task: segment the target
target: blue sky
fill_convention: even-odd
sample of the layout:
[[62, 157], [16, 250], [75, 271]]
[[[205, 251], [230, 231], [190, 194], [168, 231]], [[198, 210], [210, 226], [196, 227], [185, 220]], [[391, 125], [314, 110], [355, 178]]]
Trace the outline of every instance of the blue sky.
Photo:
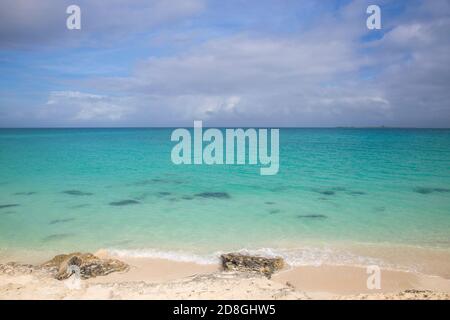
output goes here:
[[[145, 0], [127, 1], [3, 0], [0, 5], [0, 127], [186, 126], [194, 120], [203, 120], [205, 125], [214, 126], [386, 126], [415, 127], [450, 127], [450, 37], [450, 0], [316, 1], [267, 1]], [[67, 30], [65, 10], [69, 4], [79, 4], [82, 14], [82, 30]], [[382, 11], [382, 30], [366, 29], [366, 9], [369, 4], [378, 4]]]

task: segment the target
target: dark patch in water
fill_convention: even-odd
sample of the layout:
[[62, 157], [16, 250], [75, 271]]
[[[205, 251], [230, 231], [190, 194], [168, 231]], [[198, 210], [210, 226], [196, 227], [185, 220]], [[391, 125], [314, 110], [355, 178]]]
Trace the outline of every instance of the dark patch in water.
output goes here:
[[3, 205], [0, 205], [0, 209], [8, 208], [12, 207], [16, 207], [20, 205], [18, 204], [7, 204]]
[[276, 214], [282, 211], [278, 209], [272, 209], [274, 210], [270, 210], [269, 213], [272, 214]]
[[413, 189], [416, 192], [420, 194], [430, 194], [434, 192], [445, 193], [450, 192], [450, 189], [444, 188], [435, 188], [421, 187], [417, 187]]
[[227, 199], [231, 198], [229, 194], [225, 192], [202, 192], [204, 193], [199, 193], [195, 195], [196, 197], [209, 198], [223, 199]]
[[450, 189], [446, 188], [434, 188], [433, 190], [436, 192], [441, 192], [445, 193], [450, 192]]
[[22, 195], [27, 196], [32, 195], [37, 193], [35, 192], [16, 192], [18, 193], [14, 193], [14, 195]]
[[383, 212], [387, 209], [384, 207], [375, 207], [373, 208], [375, 212]]
[[158, 192], [158, 194], [162, 196], [167, 196], [172, 194], [169, 192]]
[[71, 233], [63, 233], [61, 234], [56, 234], [50, 235], [42, 239], [44, 240], [41, 241], [47, 242], [52, 241], [56, 241], [64, 239], [75, 235]]
[[328, 196], [335, 195], [335, 191], [329, 190], [315, 190], [315, 192], [320, 193], [320, 194]]
[[413, 189], [413, 190], [418, 193], [423, 194], [429, 194], [433, 192], [434, 191], [430, 188], [418, 187], [416, 188]]
[[168, 201], [172, 202], [176, 202], [180, 200], [179, 199], [172, 197], [173, 198], [169, 198]]
[[49, 224], [54, 225], [52, 224], [64, 223], [69, 222], [75, 220], [74, 218], [67, 218], [63, 219], [58, 219], [50, 221]]
[[78, 190], [67, 190], [62, 192], [69, 195], [80, 196], [89, 196], [93, 195], [93, 193], [80, 191]]
[[80, 205], [75, 205], [68, 207], [72, 209], [77, 209], [87, 207], [91, 205], [89, 204], [78, 204]]
[[268, 201], [266, 202], [265, 203], [265, 204], [270, 205], [276, 204], [275, 203], [275, 202]]
[[321, 219], [326, 218], [328, 217], [326, 215], [318, 214], [309, 214], [307, 215], [298, 215], [297, 218], [317, 218]]
[[192, 200], [195, 198], [191, 196], [183, 196], [182, 199], [185, 200]]
[[5, 212], [1, 212], [1, 214], [5, 215], [9, 215], [17, 213], [14, 211], [7, 211]]
[[[347, 190], [347, 188], [343, 187], [331, 187], [333, 188], [319, 189], [313, 189], [311, 190], [317, 193], [327, 196], [332, 196], [336, 194], [336, 192], [343, 192]], [[351, 193], [350, 191], [349, 193]]]
[[348, 193], [351, 195], [366, 195], [366, 193], [361, 191], [352, 191]]
[[109, 204], [113, 206], [124, 206], [129, 205], [138, 204], [141, 202], [134, 200], [122, 200], [120, 201], [110, 202]]
[[322, 200], [326, 201], [331, 200], [329, 198], [321, 197], [317, 199]]

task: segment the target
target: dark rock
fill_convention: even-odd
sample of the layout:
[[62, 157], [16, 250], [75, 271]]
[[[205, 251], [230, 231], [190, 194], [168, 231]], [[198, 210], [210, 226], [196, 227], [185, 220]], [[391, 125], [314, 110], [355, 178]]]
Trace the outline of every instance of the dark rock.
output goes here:
[[[347, 190], [347, 188], [343, 187], [331, 187], [333, 188], [321, 189], [313, 189], [313, 191], [326, 196], [331, 196], [336, 194], [336, 192], [343, 192]], [[357, 193], [354, 195], [359, 194], [358, 190]], [[353, 192], [349, 192], [350, 195]]]
[[84, 192], [77, 190], [67, 190], [62, 192], [65, 194], [77, 196], [90, 196], [94, 194], [89, 192]]
[[327, 216], [326, 215], [318, 214], [308, 214], [306, 215], [297, 215], [297, 218], [327, 218]]
[[445, 193], [450, 192], [450, 189], [444, 188], [437, 188], [421, 187], [417, 187], [412, 190], [414, 191], [421, 194], [430, 194], [434, 192], [443, 193]]
[[75, 234], [69, 233], [63, 233], [61, 234], [55, 234], [48, 236], [43, 239], [44, 242], [53, 241], [62, 240], [60, 239], [65, 239], [65, 238], [73, 236]]
[[361, 191], [352, 191], [348, 193], [351, 195], [366, 195], [366, 193]]
[[328, 190], [314, 189], [313, 191], [318, 193], [324, 195], [328, 196], [335, 195], [336, 192], [332, 190]]
[[433, 191], [438, 192], [440, 192], [445, 193], [450, 192], [450, 189], [446, 188], [433, 188]]
[[37, 193], [35, 192], [16, 192], [18, 193], [14, 193], [14, 195], [23, 195], [27, 196], [32, 195]]
[[253, 272], [259, 273], [264, 275], [270, 278], [272, 274], [276, 271], [281, 270], [284, 266], [284, 260], [280, 257], [273, 258], [269, 258], [258, 256], [254, 256], [246, 255], [238, 253], [230, 253], [221, 255], [221, 258], [223, 270], [228, 271]]
[[81, 279], [85, 279], [107, 275], [113, 272], [121, 272], [129, 270], [129, 266], [123, 262], [115, 259], [102, 259], [90, 253], [72, 253], [70, 254], [64, 254], [55, 256], [53, 259], [43, 264], [42, 267], [49, 268], [55, 268], [58, 270], [55, 278], [59, 280], [63, 280], [69, 278], [73, 273], [73, 266], [79, 268]]
[[75, 220], [74, 218], [67, 218], [63, 219], [58, 219], [50, 221], [49, 224], [65, 223], [68, 222]]
[[120, 201], [110, 202], [109, 204], [113, 206], [123, 206], [130, 205], [139, 204], [140, 202], [136, 200], [122, 200]]
[[418, 193], [423, 194], [429, 194], [433, 192], [434, 191], [430, 188], [420, 187], [416, 187], [418, 188], [414, 188], [413, 190]]
[[12, 207], [16, 207], [20, 205], [18, 204], [8, 204], [4, 205], [0, 205], [0, 209], [8, 208]]
[[230, 195], [228, 193], [224, 192], [202, 192], [204, 193], [199, 193], [195, 195], [196, 197], [209, 198], [225, 199], [229, 199], [230, 197]]

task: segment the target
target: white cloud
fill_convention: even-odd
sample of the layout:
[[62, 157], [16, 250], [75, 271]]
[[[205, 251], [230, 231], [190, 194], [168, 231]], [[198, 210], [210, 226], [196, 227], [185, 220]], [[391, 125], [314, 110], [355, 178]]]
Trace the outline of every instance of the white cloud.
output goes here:
[[75, 3], [81, 8], [82, 26], [82, 32], [71, 32], [66, 29], [66, 8], [75, 2], [71, 0], [41, 0], [37, 1], [29, 0], [1, 0], [0, 5], [0, 48], [19, 48], [55, 44], [59, 46], [70, 45], [88, 44], [99, 47], [99, 43], [106, 44], [111, 41], [123, 38], [130, 34], [141, 32], [163, 26], [169, 23], [175, 23], [202, 11], [205, 5], [204, 0], [135, 0], [131, 2], [127, 0], [79, 0]]
[[[423, 3], [423, 7], [411, 7], [397, 23], [389, 28], [382, 39], [368, 43], [361, 42], [361, 37], [371, 32], [362, 27], [360, 11], [364, 4], [355, 1], [332, 17], [326, 16], [320, 23], [301, 33], [278, 37], [248, 33], [241, 33], [210, 40], [201, 45], [171, 56], [153, 57], [139, 63], [133, 73], [129, 77], [94, 79], [88, 84], [103, 90], [107, 88], [146, 101], [137, 108], [142, 120], [147, 117], [149, 125], [161, 120], [165, 125], [170, 125], [172, 120], [189, 121], [196, 119], [204, 119], [213, 123], [233, 125], [297, 125], [301, 126], [342, 125], [447, 126], [450, 121], [450, 94], [448, 87], [450, 80], [450, 42], [448, 35], [450, 24], [450, 9], [440, 1]], [[151, 117], [155, 112], [160, 116], [156, 119]], [[369, 77], [362, 76], [366, 69]], [[441, 10], [432, 10], [437, 5]]]
[[45, 107], [41, 110], [40, 115], [42, 118], [57, 117], [71, 121], [90, 121], [92, 120], [104, 122], [112, 122], [122, 120], [134, 112], [134, 107], [126, 105], [128, 99], [124, 98], [117, 98], [94, 94], [71, 91], [58, 91], [51, 92]]
[[[74, 83], [85, 91], [108, 92], [106, 96], [94, 95], [76, 91], [53, 92], [40, 115], [81, 124], [99, 121], [107, 121], [125, 125], [165, 125], [172, 126], [192, 124], [193, 119], [208, 120], [208, 125], [339, 126], [343, 125], [446, 126], [450, 123], [450, 54], [450, 39], [447, 34], [450, 27], [450, 2], [443, 0], [421, 1], [421, 6], [412, 5], [396, 19], [383, 19], [384, 37], [378, 41], [364, 42], [360, 39], [372, 32], [365, 28], [365, 1], [354, 1], [334, 14], [323, 14], [316, 24], [308, 25], [308, 29], [286, 33], [260, 33], [242, 30], [222, 34], [205, 30], [206, 34], [215, 36], [198, 37], [193, 43], [183, 38], [183, 45], [167, 52], [148, 53], [154, 55], [137, 62], [130, 75], [118, 77], [92, 77]], [[152, 8], [161, 13], [164, 21], [194, 14], [203, 10], [203, 2], [191, 0], [184, 6], [174, 9], [160, 1], [152, 2]], [[120, 23], [107, 17], [104, 24], [122, 25], [138, 29], [147, 23], [144, 18], [150, 7], [140, 0], [135, 7], [130, 7]], [[111, 3], [111, 17], [120, 17], [120, 0]], [[150, 16], [150, 23], [162, 23], [158, 17]]]
[[[342, 115], [345, 111], [378, 112], [376, 105], [385, 110], [388, 103], [380, 91], [361, 85], [355, 85], [356, 74], [360, 68], [371, 63], [367, 58], [357, 55], [352, 39], [317, 39], [308, 37], [290, 38], [271, 38], [242, 34], [225, 38], [212, 40], [198, 47], [178, 55], [169, 57], [152, 57], [140, 63], [130, 77], [96, 79], [89, 84], [103, 90], [108, 89], [147, 100], [140, 112], [148, 117], [149, 122], [156, 119], [150, 117], [150, 113], [166, 114], [168, 119], [173, 119], [171, 114], [180, 120], [191, 121], [195, 119], [209, 120], [213, 122], [246, 123], [250, 122], [257, 124], [261, 121], [274, 120], [287, 125], [302, 124], [302, 115], [316, 113], [318, 118], [337, 113], [335, 108], [342, 108]], [[148, 96], [157, 96], [157, 103], [152, 103]], [[326, 49], [322, 41], [327, 43]]]

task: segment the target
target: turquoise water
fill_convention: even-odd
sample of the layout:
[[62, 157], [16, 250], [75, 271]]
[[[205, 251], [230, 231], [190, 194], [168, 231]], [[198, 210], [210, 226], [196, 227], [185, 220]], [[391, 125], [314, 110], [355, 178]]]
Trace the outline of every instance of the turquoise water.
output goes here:
[[[108, 249], [123, 253], [166, 255], [173, 254], [207, 257], [215, 252], [241, 249], [279, 251], [299, 248], [353, 244], [392, 244], [449, 249], [450, 240], [450, 130], [376, 129], [280, 129], [280, 172], [274, 176], [260, 176], [259, 166], [173, 165], [169, 155], [174, 144], [170, 140], [171, 129], [0, 129], [0, 248], [5, 252], [28, 250], [36, 252]], [[216, 197], [210, 194], [198, 195], [207, 192], [217, 192]]]

